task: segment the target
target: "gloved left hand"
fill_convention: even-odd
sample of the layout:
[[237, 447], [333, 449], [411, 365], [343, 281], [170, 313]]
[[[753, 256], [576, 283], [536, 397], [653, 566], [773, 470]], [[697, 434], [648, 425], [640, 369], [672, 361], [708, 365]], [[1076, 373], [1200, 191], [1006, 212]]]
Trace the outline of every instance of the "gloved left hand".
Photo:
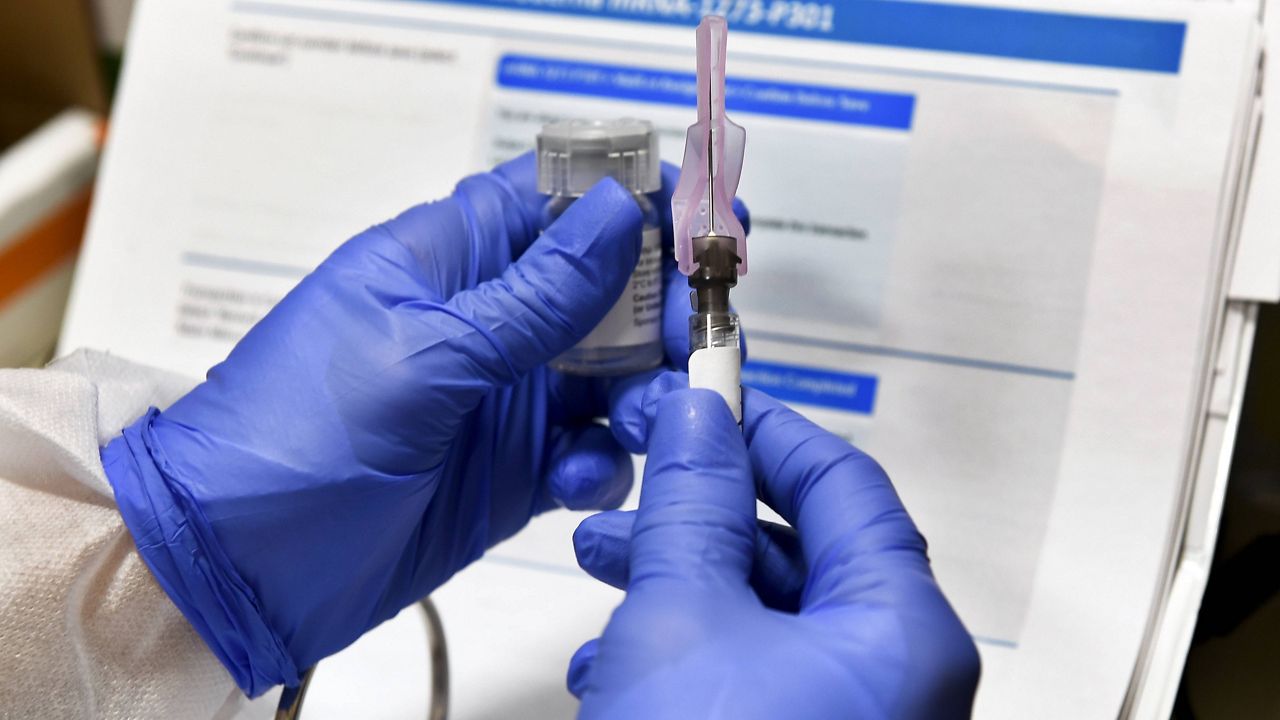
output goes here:
[[[642, 214], [628, 191], [605, 179], [538, 236], [544, 198], [536, 193], [533, 158], [528, 156], [462, 181], [449, 199], [417, 207], [348, 241], [275, 307], [191, 393], [163, 412], [150, 411], [101, 452], [125, 522], [154, 575], [247, 693], [254, 696], [279, 683], [296, 684], [299, 671], [351, 643], [365, 631], [432, 591], [451, 575], [524, 525], [532, 515], [558, 505], [581, 509], [616, 507], [630, 491], [632, 463], [607, 430], [590, 419], [607, 414], [607, 383], [551, 373], [544, 364], [586, 336], [620, 295], [639, 256]], [[681, 302], [665, 324], [682, 329], [688, 310]]]

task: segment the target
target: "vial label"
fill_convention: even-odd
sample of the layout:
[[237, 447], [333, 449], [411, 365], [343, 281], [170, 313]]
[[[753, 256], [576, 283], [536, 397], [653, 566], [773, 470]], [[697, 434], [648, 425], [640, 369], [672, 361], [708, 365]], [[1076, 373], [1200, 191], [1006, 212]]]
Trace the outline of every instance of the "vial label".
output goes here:
[[662, 253], [661, 232], [660, 228], [647, 228], [642, 233], [642, 247], [638, 263], [623, 294], [600, 323], [577, 347], [586, 349], [595, 348], [637, 346], [660, 341], [663, 290], [662, 285]]

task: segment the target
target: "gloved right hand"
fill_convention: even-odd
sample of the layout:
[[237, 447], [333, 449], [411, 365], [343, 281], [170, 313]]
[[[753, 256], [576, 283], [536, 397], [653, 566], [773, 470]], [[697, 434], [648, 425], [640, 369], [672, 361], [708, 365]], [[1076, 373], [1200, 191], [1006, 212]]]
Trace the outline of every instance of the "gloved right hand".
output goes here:
[[[744, 393], [744, 425], [740, 432], [723, 400], [709, 391], [682, 389], [684, 375], [668, 374], [614, 409], [614, 429], [632, 452], [647, 446], [648, 457], [638, 511], [603, 513], [584, 521], [574, 539], [581, 565], [596, 577], [626, 588], [628, 594], [599, 639], [586, 643], [570, 663], [569, 686], [582, 699], [581, 718], [956, 718], [969, 716], [979, 674], [977, 649], [932, 576], [924, 542], [877, 462], [764, 394], [749, 390]], [[798, 547], [775, 527], [767, 532], [756, 525], [756, 487], [762, 498], [798, 530]]]

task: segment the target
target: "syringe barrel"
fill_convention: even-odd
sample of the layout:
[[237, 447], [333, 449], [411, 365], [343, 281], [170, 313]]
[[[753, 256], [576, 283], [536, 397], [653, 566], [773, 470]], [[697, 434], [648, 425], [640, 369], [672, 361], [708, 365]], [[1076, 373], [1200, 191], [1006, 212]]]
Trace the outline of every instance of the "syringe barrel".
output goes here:
[[694, 258], [698, 265], [689, 278], [694, 313], [689, 318], [690, 351], [689, 362], [690, 387], [714, 390], [724, 398], [737, 421], [741, 422], [741, 385], [740, 331], [738, 316], [729, 309], [729, 290], [736, 285], [738, 260], [736, 239], [729, 237], [712, 235], [694, 238]]
[[689, 358], [689, 383], [691, 388], [701, 388], [715, 391], [724, 399], [736, 421], [742, 424], [740, 335], [737, 315], [731, 312], [710, 313], [697, 313], [690, 317], [690, 334], [691, 350]]
[[740, 338], [739, 317], [734, 313], [729, 311], [695, 313], [689, 317], [690, 355], [702, 349], [729, 347], [740, 350]]

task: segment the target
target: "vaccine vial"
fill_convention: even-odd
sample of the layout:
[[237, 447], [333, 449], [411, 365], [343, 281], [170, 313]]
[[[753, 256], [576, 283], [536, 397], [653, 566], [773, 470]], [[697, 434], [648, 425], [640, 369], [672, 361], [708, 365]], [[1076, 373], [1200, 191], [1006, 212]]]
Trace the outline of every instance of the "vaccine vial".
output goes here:
[[[569, 120], [546, 124], [537, 137], [538, 190], [550, 197], [543, 210], [542, 227], [547, 227], [603, 177], [611, 177], [630, 191], [644, 215], [639, 260], [621, 297], [596, 327], [580, 343], [551, 362], [551, 368], [567, 373], [594, 376], [626, 374], [657, 367], [664, 360], [661, 333], [662, 309], [662, 245], [658, 211], [648, 195], [661, 187], [660, 164], [656, 134], [650, 122], [632, 119], [609, 120]], [[620, 238], [621, 242], [635, 242], [636, 238]]]

